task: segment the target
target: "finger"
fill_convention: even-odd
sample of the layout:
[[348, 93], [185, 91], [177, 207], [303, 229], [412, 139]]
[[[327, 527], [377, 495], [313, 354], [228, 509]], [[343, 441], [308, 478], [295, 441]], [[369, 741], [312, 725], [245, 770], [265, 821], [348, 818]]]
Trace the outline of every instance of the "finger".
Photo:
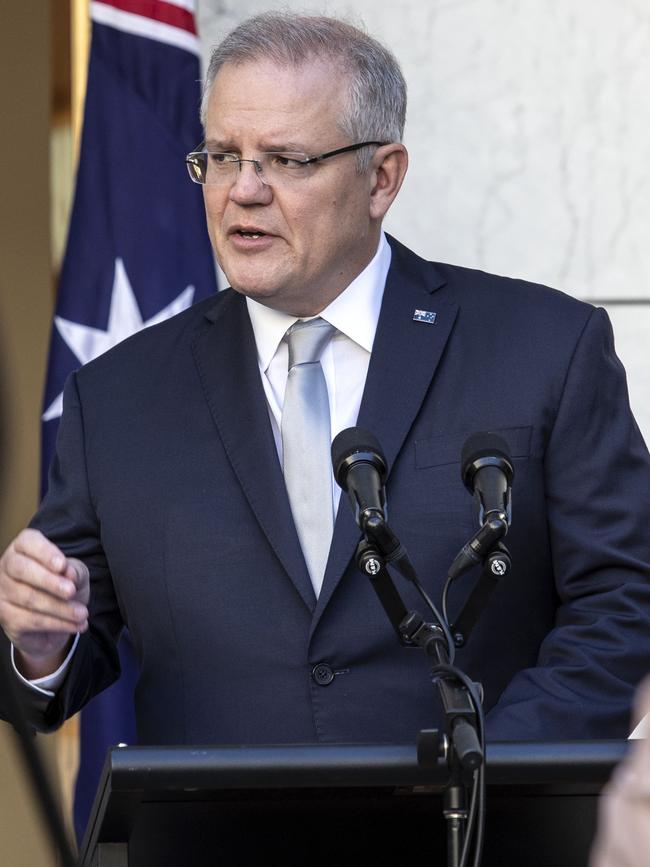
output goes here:
[[650, 677], [646, 677], [639, 687], [634, 701], [633, 724], [635, 725], [646, 716], [650, 714]]
[[54, 572], [61, 573], [65, 568], [67, 564], [66, 558], [57, 546], [45, 537], [40, 531], [30, 528], [25, 528], [16, 538], [12, 544], [15, 551], [39, 562]]
[[[48, 594], [35, 589], [29, 585], [17, 584], [10, 596], [5, 598], [4, 602], [15, 610], [31, 613], [37, 616], [43, 615], [56, 618], [76, 626], [85, 622], [88, 618], [88, 611], [85, 605], [77, 601], [66, 602], [57, 600]], [[6, 612], [4, 620], [8, 620]]]
[[81, 561], [71, 557], [68, 562], [68, 566], [65, 573], [65, 577], [69, 580], [74, 583], [76, 590], [74, 597], [75, 601], [88, 605], [90, 594], [90, 575], [88, 567]]
[[11, 603], [4, 603], [6, 618], [8, 622], [6, 630], [8, 636], [16, 646], [20, 646], [21, 638], [31, 634], [54, 632], [66, 634], [73, 634], [86, 631], [88, 627], [88, 620], [71, 620], [46, 613], [36, 612], [15, 606]]
[[63, 575], [53, 572], [39, 562], [24, 554], [14, 551], [6, 557], [5, 572], [15, 581], [4, 584], [3, 595], [10, 597], [16, 583], [25, 584], [60, 599], [67, 600], [73, 598], [77, 590], [75, 582], [69, 577], [67, 573]]
[[65, 578], [73, 582], [76, 588], [79, 589], [83, 586], [88, 584], [89, 580], [89, 569], [83, 562], [75, 558], [68, 558], [67, 564], [64, 573]]

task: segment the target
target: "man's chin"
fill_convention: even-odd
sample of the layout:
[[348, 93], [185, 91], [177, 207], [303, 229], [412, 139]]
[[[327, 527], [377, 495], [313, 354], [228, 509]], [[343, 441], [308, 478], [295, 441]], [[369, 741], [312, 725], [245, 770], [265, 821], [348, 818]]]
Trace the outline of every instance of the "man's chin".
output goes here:
[[278, 294], [278, 289], [267, 287], [262, 287], [258, 284], [252, 285], [246, 282], [242, 282], [234, 280], [230, 282], [231, 288], [238, 293], [268, 306], [272, 306], [270, 303], [274, 297]]
[[287, 293], [280, 288], [268, 286], [252, 285], [247, 282], [234, 281], [230, 283], [232, 289], [238, 293], [258, 303], [270, 308], [284, 312], [291, 313], [292, 302]]
[[268, 287], [262, 289], [258, 286], [252, 287], [247, 284], [230, 285], [237, 292], [266, 307], [295, 316], [311, 316], [316, 315], [323, 309], [323, 305], [315, 303], [312, 299], [299, 298], [285, 289], [272, 288]]

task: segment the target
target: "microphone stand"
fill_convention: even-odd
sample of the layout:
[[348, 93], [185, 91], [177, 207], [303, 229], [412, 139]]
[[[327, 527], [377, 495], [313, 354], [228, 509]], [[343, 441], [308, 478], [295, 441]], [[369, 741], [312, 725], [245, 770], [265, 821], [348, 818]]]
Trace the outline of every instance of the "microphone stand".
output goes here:
[[[455, 646], [460, 649], [465, 644], [488, 601], [489, 597], [500, 581], [509, 574], [512, 567], [511, 558], [507, 548], [503, 543], [497, 540], [492, 551], [485, 556], [482, 562], [482, 569], [480, 574], [451, 627]], [[448, 579], [446, 590], [450, 583]]]
[[[364, 535], [357, 548], [355, 558], [358, 569], [368, 577], [402, 646], [422, 648], [431, 664], [431, 672], [439, 693], [445, 716], [445, 731], [441, 734], [435, 729], [421, 731], [417, 738], [418, 761], [423, 767], [432, 767], [445, 760], [449, 768], [449, 779], [443, 793], [443, 812], [447, 829], [447, 867], [460, 867], [467, 863], [469, 841], [474, 830], [475, 812], [468, 819], [467, 792], [473, 780], [474, 791], [472, 801], [478, 796], [479, 812], [483, 811], [483, 789], [484, 755], [480, 687], [453, 665], [449, 631], [444, 629], [441, 623], [428, 622], [416, 611], [407, 609], [387, 569], [391, 562], [407, 578], [419, 586], [419, 581], [403, 547], [380, 513], [369, 511], [359, 516]], [[493, 550], [484, 555], [482, 572], [452, 629], [454, 646], [463, 646], [496, 583], [510, 568], [510, 558], [504, 546], [495, 538]], [[482, 843], [482, 814], [478, 824], [476, 853], [479, 858]]]

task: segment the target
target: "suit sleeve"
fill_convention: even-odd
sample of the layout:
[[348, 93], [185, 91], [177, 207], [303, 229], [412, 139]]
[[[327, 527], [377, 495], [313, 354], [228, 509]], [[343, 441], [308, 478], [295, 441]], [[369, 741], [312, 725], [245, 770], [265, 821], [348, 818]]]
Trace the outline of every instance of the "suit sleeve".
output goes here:
[[48, 491], [30, 526], [40, 530], [68, 556], [80, 558], [90, 569], [89, 630], [81, 636], [63, 683], [51, 700], [25, 685], [20, 686], [22, 700], [32, 725], [39, 730], [51, 731], [77, 711], [94, 695], [111, 684], [120, 674], [117, 641], [123, 625], [113, 587], [108, 564], [101, 543], [101, 528], [94, 505], [86, 468], [83, 415], [75, 373], [67, 381], [64, 393], [64, 409], [58, 432], [56, 454], [50, 471]]
[[616, 355], [611, 326], [604, 310], [594, 309], [575, 347], [544, 458], [547, 519], [558, 607], [554, 626], [540, 647], [536, 666], [517, 673], [487, 717], [488, 738], [503, 740], [612, 737], [625, 737], [629, 731], [629, 717], [634, 688], [650, 668], [650, 458], [629, 406], [624, 369]]

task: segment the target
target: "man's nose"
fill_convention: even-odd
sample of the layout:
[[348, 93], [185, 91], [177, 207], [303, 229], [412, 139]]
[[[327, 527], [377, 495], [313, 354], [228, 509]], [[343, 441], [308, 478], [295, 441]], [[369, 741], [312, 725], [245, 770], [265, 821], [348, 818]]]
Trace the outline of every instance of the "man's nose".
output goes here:
[[252, 160], [242, 160], [238, 167], [236, 177], [231, 187], [229, 197], [233, 201], [241, 204], [260, 203], [269, 203], [272, 198], [272, 192], [270, 187], [264, 183], [260, 170], [256, 161]]

